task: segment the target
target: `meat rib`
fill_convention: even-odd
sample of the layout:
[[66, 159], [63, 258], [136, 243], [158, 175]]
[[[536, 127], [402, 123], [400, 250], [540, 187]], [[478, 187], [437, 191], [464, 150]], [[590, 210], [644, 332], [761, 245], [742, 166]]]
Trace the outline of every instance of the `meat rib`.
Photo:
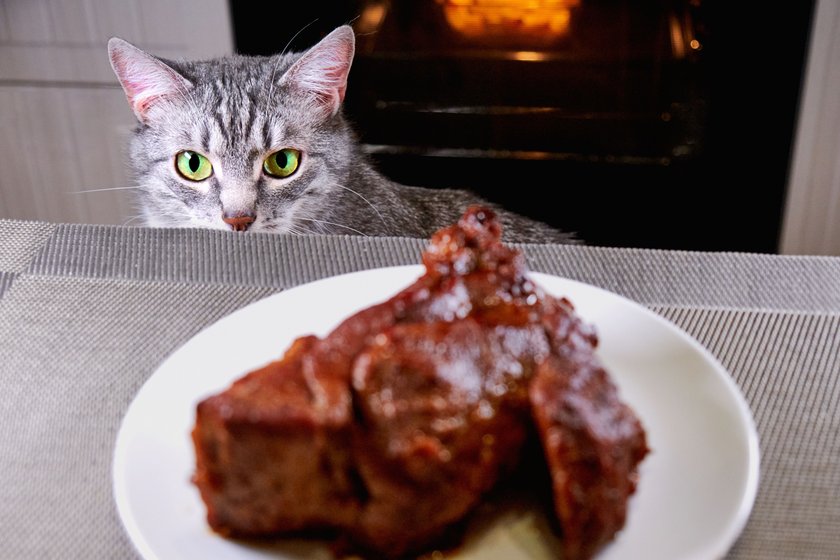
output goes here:
[[282, 359], [251, 373], [198, 405], [193, 437], [197, 462], [194, 480], [207, 507], [208, 524], [224, 536], [245, 537], [328, 531], [379, 557], [397, 558], [432, 547], [451, 526], [465, 518], [501, 477], [515, 468], [527, 436], [535, 431], [543, 445], [566, 560], [589, 559], [624, 526], [629, 496], [634, 492], [638, 465], [647, 452], [644, 431], [632, 411], [618, 400], [617, 391], [595, 356], [596, 336], [574, 313], [570, 302], [547, 295], [527, 278], [523, 255], [500, 243], [500, 228], [492, 211], [474, 206], [455, 225], [436, 232], [422, 258], [427, 272], [393, 298], [350, 316], [322, 340], [309, 335], [294, 342]]

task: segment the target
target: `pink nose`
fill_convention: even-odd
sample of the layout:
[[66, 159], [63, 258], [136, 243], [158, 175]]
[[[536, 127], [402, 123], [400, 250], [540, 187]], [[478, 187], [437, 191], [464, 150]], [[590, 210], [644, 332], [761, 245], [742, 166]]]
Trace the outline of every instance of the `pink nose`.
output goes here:
[[230, 226], [233, 231], [246, 231], [255, 220], [256, 216], [252, 214], [240, 214], [236, 215], [223, 215], [223, 221]]

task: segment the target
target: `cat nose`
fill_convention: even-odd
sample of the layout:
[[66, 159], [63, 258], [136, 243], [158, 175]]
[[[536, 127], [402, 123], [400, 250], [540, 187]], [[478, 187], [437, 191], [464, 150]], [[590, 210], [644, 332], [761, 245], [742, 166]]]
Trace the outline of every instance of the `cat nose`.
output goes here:
[[230, 226], [233, 231], [246, 231], [254, 222], [256, 218], [256, 215], [252, 213], [240, 213], [232, 215], [224, 214], [223, 221]]

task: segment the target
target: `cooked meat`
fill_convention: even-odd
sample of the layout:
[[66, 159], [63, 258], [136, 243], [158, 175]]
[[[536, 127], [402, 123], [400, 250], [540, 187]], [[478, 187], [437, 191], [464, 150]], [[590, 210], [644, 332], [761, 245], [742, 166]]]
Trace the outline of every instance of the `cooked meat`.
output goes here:
[[209, 525], [219, 533], [236, 537], [327, 531], [378, 557], [397, 558], [432, 547], [453, 526], [465, 518], [504, 475], [516, 466], [529, 433], [539, 436], [551, 478], [554, 502], [567, 560], [590, 558], [623, 527], [629, 496], [634, 492], [638, 465], [647, 452], [644, 431], [631, 410], [620, 402], [615, 388], [595, 356], [596, 336], [574, 313], [570, 302], [547, 295], [527, 278], [522, 254], [499, 243], [500, 228], [491, 210], [471, 208], [457, 224], [436, 233], [422, 258], [427, 272], [395, 297], [349, 317], [324, 339], [308, 336], [297, 340], [280, 360], [243, 377], [226, 390], [199, 403], [193, 437], [198, 461], [194, 480], [207, 507]]
[[614, 386], [609, 382], [606, 372], [594, 360], [578, 356], [580, 360], [553, 356], [539, 365], [530, 386], [532, 409], [551, 476], [556, 514], [563, 530], [564, 558], [590, 558], [622, 528], [625, 522], [628, 499], [636, 489], [637, 466], [647, 453], [644, 432], [630, 409], [618, 401]]

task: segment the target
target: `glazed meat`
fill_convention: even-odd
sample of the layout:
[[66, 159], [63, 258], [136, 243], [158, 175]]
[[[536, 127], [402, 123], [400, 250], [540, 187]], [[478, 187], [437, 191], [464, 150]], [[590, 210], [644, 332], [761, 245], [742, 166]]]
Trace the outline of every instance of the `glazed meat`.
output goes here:
[[391, 299], [356, 313], [322, 339], [307, 335], [294, 342], [282, 359], [251, 373], [199, 404], [193, 433], [197, 462], [194, 480], [205, 503], [209, 525], [224, 536], [247, 537], [302, 533], [331, 534], [376, 557], [398, 558], [428, 549], [464, 519], [499, 480], [517, 466], [527, 439], [535, 434], [541, 443], [550, 478], [565, 560], [590, 558], [624, 526], [628, 499], [634, 491], [638, 465], [647, 452], [644, 430], [630, 409], [619, 401], [616, 389], [595, 356], [596, 336], [575, 314], [569, 301], [548, 296], [528, 279], [522, 254], [499, 243], [500, 228], [492, 211], [474, 206], [458, 223], [435, 234], [423, 256], [426, 273]]

